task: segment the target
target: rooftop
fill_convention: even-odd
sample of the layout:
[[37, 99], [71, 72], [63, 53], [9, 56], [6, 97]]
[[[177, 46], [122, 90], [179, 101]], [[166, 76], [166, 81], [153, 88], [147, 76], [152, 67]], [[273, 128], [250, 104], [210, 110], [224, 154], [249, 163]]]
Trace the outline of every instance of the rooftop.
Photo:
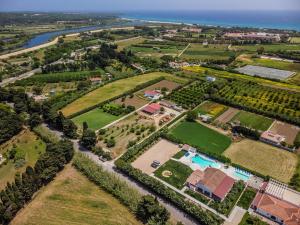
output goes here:
[[285, 140], [285, 137], [281, 135], [273, 133], [273, 132], [270, 131], [266, 131], [261, 134], [261, 138], [266, 139], [268, 140], [279, 144]]

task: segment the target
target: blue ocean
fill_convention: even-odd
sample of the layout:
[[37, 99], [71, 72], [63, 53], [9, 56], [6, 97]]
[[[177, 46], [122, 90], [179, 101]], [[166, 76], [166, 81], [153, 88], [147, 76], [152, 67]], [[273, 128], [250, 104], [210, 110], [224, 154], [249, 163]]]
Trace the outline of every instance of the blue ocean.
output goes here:
[[138, 12], [127, 12], [122, 14], [121, 17], [131, 19], [135, 19], [151, 21], [171, 22], [193, 24], [206, 25], [228, 27], [232, 27], [237, 26], [242, 27], [263, 28], [282, 29], [295, 30], [300, 31], [300, 11], [140, 11]]

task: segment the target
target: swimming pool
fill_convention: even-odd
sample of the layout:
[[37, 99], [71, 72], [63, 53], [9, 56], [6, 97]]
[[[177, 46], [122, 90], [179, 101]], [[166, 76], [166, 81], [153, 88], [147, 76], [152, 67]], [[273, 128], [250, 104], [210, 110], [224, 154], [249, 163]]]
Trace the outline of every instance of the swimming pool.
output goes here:
[[246, 181], [248, 181], [251, 175], [251, 174], [245, 171], [241, 170], [235, 169], [235, 171], [234, 175], [241, 180]]
[[192, 158], [192, 163], [198, 164], [200, 167], [204, 169], [208, 167], [219, 168], [222, 166], [218, 163], [212, 160], [210, 160], [210, 159], [197, 154], [193, 157]]

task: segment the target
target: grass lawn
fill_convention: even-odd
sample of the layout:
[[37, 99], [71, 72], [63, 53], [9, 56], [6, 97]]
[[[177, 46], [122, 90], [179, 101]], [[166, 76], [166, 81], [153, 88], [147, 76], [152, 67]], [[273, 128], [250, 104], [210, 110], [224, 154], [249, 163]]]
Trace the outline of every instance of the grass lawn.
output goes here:
[[227, 110], [228, 108], [227, 106], [210, 101], [207, 101], [205, 102], [196, 108], [196, 110], [198, 113], [205, 114], [209, 114], [215, 118], [217, 117]]
[[95, 105], [104, 101], [112, 98], [132, 89], [138, 85], [145, 83], [151, 80], [153, 80], [162, 76], [166, 77], [168, 79], [172, 79], [174, 76], [170, 74], [161, 72], [152, 72], [154, 73], [145, 74], [124, 79], [119, 80], [108, 84], [97, 89], [87, 94], [71, 103], [62, 109], [62, 111], [65, 116], [69, 116], [79, 111], [84, 109]]
[[264, 143], [247, 139], [245, 139], [237, 143], [232, 144], [224, 153], [225, 156], [231, 159], [232, 162], [243, 166], [251, 170], [256, 171], [264, 175], [268, 175], [283, 182], [289, 182], [294, 173], [296, 169], [298, 159], [297, 155], [292, 153], [272, 146]]
[[184, 156], [187, 152], [188, 151], [181, 150], [181, 151], [175, 154], [172, 158], [179, 159]]
[[240, 221], [239, 225], [269, 225], [268, 223], [261, 220], [257, 217], [251, 216], [247, 211], [246, 213], [243, 217], [241, 223]]
[[[186, 181], [186, 180], [193, 171], [191, 168], [179, 162], [172, 160], [170, 160], [165, 163], [165, 164], [158, 168], [155, 172], [155, 176], [166, 182], [179, 189], [181, 189], [183, 188]], [[169, 177], [163, 176], [163, 172], [165, 171], [169, 171], [172, 173]]]
[[72, 119], [78, 127], [82, 127], [83, 122], [87, 122], [89, 128], [95, 131], [120, 118], [123, 116], [115, 116], [105, 112], [103, 112], [103, 110], [99, 108], [94, 109], [86, 113], [80, 115]]
[[7, 165], [3, 164], [0, 168], [0, 190], [4, 188], [8, 182], [12, 182], [14, 179], [16, 173], [19, 172], [21, 173], [24, 172], [27, 166], [34, 166], [40, 154], [44, 152], [46, 148], [46, 144], [41, 140], [33, 133], [28, 130], [25, 130], [19, 134], [9, 141], [5, 143], [0, 146], [0, 153], [3, 154], [8, 151], [10, 151], [15, 144], [17, 151], [17, 155], [21, 155], [24, 156], [26, 162], [24, 166], [20, 168], [16, 169], [13, 161], [8, 161]]
[[182, 141], [186, 143], [191, 145], [196, 146], [202, 151], [217, 154], [221, 154], [229, 147], [231, 143], [231, 139], [230, 138], [211, 129], [207, 128], [207, 127], [195, 122], [185, 122], [187, 121], [179, 123], [175, 128], [171, 130], [171, 134], [178, 138]]
[[103, 225], [139, 225], [141, 224], [127, 208], [111, 195], [107, 193], [91, 182], [69, 165], [60, 173], [59, 173], [55, 180], [39, 191], [37, 195], [14, 219], [11, 223], [12, 225], [23, 224], [38, 225], [42, 223], [43, 225], [76, 224]]
[[237, 204], [239, 206], [245, 209], [245, 210], [249, 210], [248, 209], [250, 206], [252, 202], [255, 197], [256, 193], [256, 190], [250, 187], [247, 187], [243, 194], [239, 200]]
[[138, 37], [140, 38], [131, 39], [119, 40], [117, 42], [118, 47], [118, 51], [120, 51], [129, 46], [132, 45], [138, 44], [144, 42], [146, 39], [142, 37]]
[[233, 117], [231, 121], [240, 121], [241, 125], [245, 126], [258, 130], [264, 131], [268, 129], [271, 125], [273, 123], [273, 119], [267, 118], [263, 116], [248, 112], [242, 111], [241, 110], [238, 114]]

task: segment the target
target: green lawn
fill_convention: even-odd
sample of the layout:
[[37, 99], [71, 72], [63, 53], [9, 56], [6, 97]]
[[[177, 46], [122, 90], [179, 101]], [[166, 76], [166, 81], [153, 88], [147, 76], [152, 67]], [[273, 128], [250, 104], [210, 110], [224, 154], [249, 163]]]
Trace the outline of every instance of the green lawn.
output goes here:
[[206, 101], [195, 109], [198, 113], [203, 114], [208, 114], [212, 116], [215, 118], [222, 114], [224, 112], [228, 109], [228, 107], [224, 105], [210, 101]]
[[[179, 189], [182, 189], [186, 181], [186, 180], [193, 171], [191, 168], [179, 162], [172, 160], [170, 160], [165, 163], [165, 164], [158, 168], [155, 172], [155, 176], [166, 182]], [[165, 171], [170, 171], [172, 174], [168, 177], [163, 176], [163, 172]]]
[[183, 150], [175, 154], [172, 158], [179, 159], [184, 156], [184, 155], [188, 152]]
[[121, 116], [115, 116], [105, 112], [103, 112], [103, 110], [99, 108], [97, 108], [95, 109], [90, 111], [86, 113], [80, 115], [72, 119], [75, 124], [80, 127], [82, 126], [83, 122], [87, 122], [89, 128], [95, 131], [118, 119], [119, 118], [121, 118]]
[[33, 133], [29, 130], [25, 130], [25, 131], [16, 136], [11, 140], [5, 143], [0, 146], [0, 154], [4, 154], [9, 151], [14, 147], [15, 147], [17, 151], [16, 155], [24, 157], [25, 161], [24, 167], [16, 168], [14, 160], [10, 160], [5, 164], [0, 167], [0, 190], [4, 188], [8, 182], [12, 182], [14, 179], [16, 173], [19, 172], [21, 173], [24, 172], [27, 166], [34, 166], [40, 154], [44, 153], [46, 148], [46, 144]]
[[267, 118], [263, 116], [248, 112], [242, 111], [241, 110], [238, 114], [233, 117], [231, 121], [240, 121], [241, 125], [245, 126], [258, 130], [264, 131], [268, 129], [271, 125], [273, 122], [273, 120], [269, 118]]
[[171, 134], [177, 138], [181, 140], [181, 141], [191, 145], [196, 146], [202, 151], [215, 154], [221, 154], [229, 147], [231, 143], [231, 139], [230, 138], [211, 129], [207, 128], [207, 127], [195, 122], [188, 122], [184, 121], [186, 122], [182, 122], [173, 129], [171, 130]]

